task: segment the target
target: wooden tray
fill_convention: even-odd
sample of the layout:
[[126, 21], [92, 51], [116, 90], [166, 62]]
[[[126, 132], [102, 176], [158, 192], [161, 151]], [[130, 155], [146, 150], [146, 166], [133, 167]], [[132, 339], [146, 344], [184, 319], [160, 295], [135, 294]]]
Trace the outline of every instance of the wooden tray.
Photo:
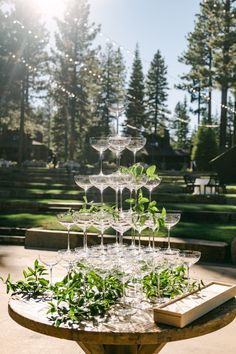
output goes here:
[[182, 328], [193, 321], [198, 318], [230, 299], [236, 296], [236, 285], [232, 284], [225, 283], [219, 282], [211, 282], [200, 290], [198, 290], [180, 297], [161, 306], [155, 309], [154, 310], [154, 321], [157, 322], [171, 325]]

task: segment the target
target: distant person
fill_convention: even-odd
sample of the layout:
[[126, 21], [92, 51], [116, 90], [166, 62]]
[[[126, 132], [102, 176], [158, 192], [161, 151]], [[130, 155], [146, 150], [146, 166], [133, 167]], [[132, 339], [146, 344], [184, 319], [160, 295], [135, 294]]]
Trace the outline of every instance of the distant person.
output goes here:
[[53, 169], [54, 168], [58, 167], [57, 166], [57, 161], [58, 163], [57, 158], [57, 157], [55, 153], [53, 153], [52, 158]]
[[192, 160], [192, 171], [196, 171], [197, 169], [197, 165], [195, 160]]

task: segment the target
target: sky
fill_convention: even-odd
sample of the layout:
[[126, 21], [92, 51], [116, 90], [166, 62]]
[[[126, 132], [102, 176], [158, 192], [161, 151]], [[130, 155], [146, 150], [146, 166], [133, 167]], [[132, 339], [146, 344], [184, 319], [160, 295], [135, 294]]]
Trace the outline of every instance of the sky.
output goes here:
[[[178, 62], [178, 58], [187, 48], [187, 36], [189, 32], [193, 31], [196, 15], [200, 9], [200, 0], [95, 0], [88, 0], [90, 7], [90, 12], [89, 23], [94, 22], [101, 25], [101, 31], [97, 38], [97, 43], [101, 44], [104, 49], [107, 42], [113, 43], [115, 49], [119, 45], [122, 50], [126, 65], [128, 69], [127, 84], [129, 81], [129, 75], [133, 60], [133, 56], [136, 44], [138, 43], [144, 72], [146, 74], [156, 51], [159, 50], [164, 58], [168, 73], [167, 77], [169, 85], [168, 108], [171, 112], [170, 117], [174, 118], [174, 110], [178, 101], [183, 101], [185, 93], [189, 102], [190, 97], [188, 93], [175, 89], [174, 86], [180, 82], [179, 76], [184, 73], [188, 72], [189, 68]], [[62, 14], [64, 0], [32, 0], [40, 7], [49, 20], [54, 16]], [[220, 111], [219, 102], [219, 93], [213, 91], [213, 115]], [[191, 130], [197, 126], [197, 118], [191, 115]]]
[[[165, 60], [168, 70], [169, 93], [168, 104], [169, 108], [173, 113], [175, 106], [179, 100], [183, 101], [184, 93], [180, 90], [174, 89], [174, 85], [179, 82], [178, 77], [188, 69], [186, 66], [178, 62], [178, 58], [187, 48], [186, 35], [194, 29], [195, 16], [199, 11], [199, 6], [200, 0], [107, 0], [89, 0], [90, 6], [90, 20], [101, 25], [102, 36], [99, 36], [101, 44], [105, 45], [106, 42], [114, 42], [125, 48], [123, 53], [127, 66], [131, 67], [133, 59], [133, 54], [136, 44], [139, 43], [140, 54], [142, 61], [145, 75], [158, 48]], [[192, 118], [192, 129], [196, 123], [196, 118]]]

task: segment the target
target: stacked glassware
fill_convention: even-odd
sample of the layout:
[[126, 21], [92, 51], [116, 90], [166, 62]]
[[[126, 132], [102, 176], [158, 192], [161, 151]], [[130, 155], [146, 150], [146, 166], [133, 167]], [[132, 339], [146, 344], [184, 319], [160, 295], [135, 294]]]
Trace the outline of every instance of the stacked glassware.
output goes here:
[[[58, 220], [68, 231], [68, 245], [67, 250], [60, 250], [60, 257], [68, 265], [68, 271], [77, 267], [78, 262], [83, 263], [86, 267], [98, 270], [105, 287], [105, 280], [108, 270], [114, 269], [120, 273], [123, 285], [123, 295], [115, 312], [121, 315], [131, 314], [134, 309], [156, 305], [162, 302], [164, 292], [162, 288], [161, 274], [167, 270], [175, 272], [177, 267], [186, 267], [186, 281], [183, 285], [183, 291], [187, 291], [190, 285], [189, 270], [190, 266], [198, 261], [200, 257], [200, 252], [182, 251], [171, 248], [170, 239], [170, 229], [180, 221], [180, 213], [170, 213], [160, 212], [156, 206], [156, 202], [152, 200], [152, 191], [161, 184], [161, 179], [147, 169], [145, 173], [135, 173], [139, 171], [145, 171], [140, 164], [135, 164], [133, 169], [120, 166], [121, 154], [126, 148], [133, 152], [133, 159], [136, 163], [136, 153], [145, 146], [146, 141], [144, 137], [134, 138], [117, 136], [90, 139], [91, 146], [100, 153], [100, 170], [98, 175], [78, 175], [74, 177], [76, 185], [83, 189], [85, 193], [85, 205], [78, 211], [71, 213], [60, 214]], [[115, 153], [117, 165], [117, 171], [107, 175], [103, 173], [103, 154], [108, 149]], [[72, 250], [70, 244], [70, 230], [74, 224], [83, 231], [83, 246]], [[167, 228], [168, 234], [168, 248], [162, 249], [155, 247], [155, 234], [159, 229], [160, 224]], [[92, 227], [100, 232], [100, 245], [88, 247], [88, 230]], [[96, 204], [87, 200], [87, 191], [94, 186], [100, 193], [100, 203]], [[111, 206], [104, 203], [104, 191], [109, 187], [115, 191], [115, 205]], [[112, 228], [118, 235], [113, 237], [114, 243], [104, 243], [104, 235], [105, 231]], [[148, 238], [148, 245], [144, 247], [141, 237], [144, 229], [149, 229], [153, 236]], [[123, 193], [126, 188], [130, 194], [130, 208], [124, 208]], [[143, 292], [150, 284], [154, 286], [148, 301]], [[133, 237], [127, 237], [129, 245], [123, 243], [124, 233], [132, 229]], [[149, 199], [143, 196], [142, 188], [146, 188], [149, 192]], [[134, 233], [138, 232], [138, 244]], [[146, 211], [144, 205], [149, 205]]]

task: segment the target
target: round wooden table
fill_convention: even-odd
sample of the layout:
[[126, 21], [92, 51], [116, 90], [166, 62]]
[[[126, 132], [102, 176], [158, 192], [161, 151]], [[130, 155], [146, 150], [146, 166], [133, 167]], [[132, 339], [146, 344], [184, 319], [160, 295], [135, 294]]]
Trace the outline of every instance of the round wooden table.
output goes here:
[[236, 298], [232, 299], [203, 316], [189, 325], [181, 329], [166, 325], [158, 325], [153, 322], [152, 312], [147, 312], [141, 311], [130, 318], [130, 322], [119, 322], [111, 324], [107, 323], [96, 328], [80, 329], [71, 329], [64, 327], [56, 327], [51, 324], [46, 317], [47, 303], [38, 302], [31, 300], [27, 301], [18, 297], [12, 296], [10, 299], [8, 308], [11, 318], [21, 325], [34, 331], [54, 337], [76, 341], [86, 354], [155, 354], [159, 352], [167, 342], [191, 338], [203, 335], [217, 330], [229, 324], [236, 316]]

